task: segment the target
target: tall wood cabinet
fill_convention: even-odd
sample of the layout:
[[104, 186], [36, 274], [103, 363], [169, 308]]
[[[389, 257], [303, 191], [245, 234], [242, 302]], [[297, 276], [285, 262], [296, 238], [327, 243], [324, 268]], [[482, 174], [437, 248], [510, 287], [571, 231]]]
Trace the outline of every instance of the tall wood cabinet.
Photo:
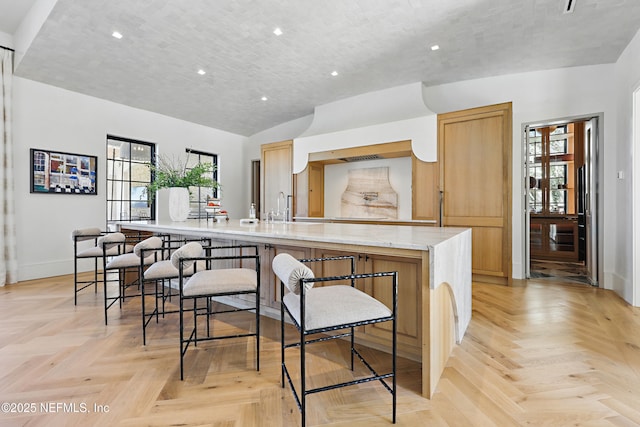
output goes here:
[[511, 241], [512, 169], [512, 116], [511, 103], [499, 104], [438, 115], [438, 156], [440, 168], [439, 183], [440, 187], [442, 226], [472, 227], [472, 268], [474, 280], [505, 284], [511, 283], [511, 259], [512, 245]]
[[[261, 219], [264, 213], [277, 210], [277, 202], [280, 192], [284, 194], [284, 199], [280, 199], [280, 209], [284, 211], [287, 201], [287, 196], [293, 196], [293, 167], [292, 154], [293, 140], [264, 144], [261, 147], [261, 191], [262, 199], [260, 204], [263, 212], [259, 212]], [[294, 209], [294, 203], [290, 202], [290, 209]]]

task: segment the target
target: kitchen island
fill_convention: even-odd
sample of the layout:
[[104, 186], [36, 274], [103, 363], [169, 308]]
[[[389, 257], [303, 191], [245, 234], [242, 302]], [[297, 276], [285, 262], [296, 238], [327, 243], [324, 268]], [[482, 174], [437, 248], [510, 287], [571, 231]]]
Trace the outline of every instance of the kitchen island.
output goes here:
[[[158, 221], [119, 222], [120, 229], [190, 236], [209, 237], [217, 243], [228, 244], [250, 243], [259, 245], [261, 255], [262, 283], [261, 305], [265, 307], [265, 313], [276, 316], [279, 302], [279, 283], [271, 270], [271, 261], [277, 253], [286, 252], [297, 258], [319, 257], [348, 254], [357, 256], [357, 272], [382, 271], [399, 271], [398, 302], [398, 349], [400, 355], [422, 362], [422, 392], [425, 397], [431, 398], [454, 344], [461, 341], [471, 318], [471, 229], [396, 225], [381, 225], [338, 223], [292, 222], [266, 223], [244, 223], [238, 220], [215, 222], [202, 219], [182, 222]], [[373, 325], [360, 334], [362, 343], [378, 348], [388, 349], [391, 331], [382, 325]], [[364, 290], [385, 302], [386, 295], [376, 295], [376, 286], [370, 285]], [[335, 271], [314, 271], [317, 276], [343, 274]]]

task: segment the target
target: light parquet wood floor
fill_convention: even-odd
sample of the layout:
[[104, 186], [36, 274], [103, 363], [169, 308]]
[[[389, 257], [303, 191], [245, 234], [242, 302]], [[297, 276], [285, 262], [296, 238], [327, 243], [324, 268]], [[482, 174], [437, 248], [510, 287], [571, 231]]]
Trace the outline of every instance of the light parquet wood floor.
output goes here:
[[[108, 327], [103, 324], [102, 295], [86, 289], [74, 307], [71, 275], [16, 284], [0, 288], [0, 426], [8, 426], [264, 426], [297, 426], [301, 420], [290, 390], [280, 388], [279, 322], [264, 317], [262, 328], [261, 371], [254, 371], [254, 339], [227, 340], [199, 345], [197, 349], [190, 348], [186, 361], [185, 382], [179, 379], [177, 315], [170, 316], [150, 327], [147, 346], [141, 346], [140, 299], [129, 299], [121, 310], [112, 308]], [[472, 321], [461, 345], [455, 347], [432, 400], [420, 397], [420, 365], [404, 359], [399, 360], [398, 426], [640, 426], [640, 309], [629, 306], [612, 292], [575, 284], [523, 281], [511, 287], [474, 283]], [[390, 426], [390, 396], [377, 382], [309, 396], [308, 424], [330, 426]], [[343, 343], [328, 343], [314, 349], [309, 361], [314, 383], [343, 376], [347, 352]], [[252, 319], [250, 315], [214, 325], [218, 328], [234, 328]], [[370, 350], [366, 352], [376, 363], [385, 364], [386, 355]]]

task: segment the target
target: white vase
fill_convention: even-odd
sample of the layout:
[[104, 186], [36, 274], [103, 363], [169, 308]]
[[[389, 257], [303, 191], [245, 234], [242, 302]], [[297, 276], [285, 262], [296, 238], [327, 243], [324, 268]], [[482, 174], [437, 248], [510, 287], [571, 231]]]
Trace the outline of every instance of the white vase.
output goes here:
[[188, 188], [180, 187], [169, 188], [169, 215], [172, 221], [176, 222], [187, 220], [189, 213], [189, 192]]

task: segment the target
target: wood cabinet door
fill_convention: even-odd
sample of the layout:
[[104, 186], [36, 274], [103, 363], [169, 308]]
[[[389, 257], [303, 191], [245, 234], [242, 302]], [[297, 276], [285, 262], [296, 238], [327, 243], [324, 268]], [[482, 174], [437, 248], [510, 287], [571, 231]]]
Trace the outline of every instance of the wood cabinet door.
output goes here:
[[[346, 259], [342, 260], [338, 260], [324, 261], [308, 265], [313, 270], [316, 277], [331, 277], [342, 276], [351, 274], [351, 259]], [[355, 256], [355, 274], [362, 273], [365, 271], [364, 261], [364, 255], [345, 252], [335, 251], [320, 249], [316, 249], [313, 254], [314, 258], [327, 258], [343, 256]], [[337, 281], [326, 282], [326, 286], [339, 285], [344, 285], [351, 286], [350, 280]], [[356, 281], [356, 288], [364, 291], [365, 287], [364, 280]], [[313, 286], [324, 286], [324, 283], [317, 283]]]
[[507, 284], [511, 279], [511, 145], [512, 138], [511, 124], [511, 102], [439, 115], [438, 120], [438, 132], [442, 221], [443, 226], [472, 227], [472, 268], [475, 280], [492, 281]]
[[412, 154], [412, 220], [434, 220], [439, 221], [438, 188], [439, 170], [438, 163], [434, 162], [423, 162]]
[[[421, 323], [422, 316], [421, 301], [421, 260], [362, 253], [352, 253], [324, 250], [315, 250], [313, 256], [320, 258], [347, 255], [356, 255], [356, 273], [365, 273], [398, 271], [398, 310], [397, 333], [399, 348], [405, 355], [419, 355], [422, 334]], [[376, 278], [356, 281], [356, 288], [367, 293], [391, 308], [392, 304], [392, 279], [388, 277]], [[388, 348], [392, 339], [392, 326], [390, 322], [368, 325], [357, 329], [368, 342], [373, 342], [384, 348]], [[314, 274], [318, 277], [328, 277], [345, 275], [350, 273], [350, 264], [346, 261], [329, 261], [315, 267]], [[343, 282], [331, 282], [331, 285], [339, 284], [350, 285], [349, 281]]]
[[[421, 281], [421, 260], [416, 260], [376, 255], [366, 255], [366, 272], [379, 272], [398, 271], [398, 307], [397, 334], [398, 342], [416, 349], [420, 349], [421, 337], [421, 291], [420, 287]], [[365, 290], [368, 294], [392, 308], [392, 296], [391, 277], [374, 278], [368, 282]], [[392, 337], [392, 326], [390, 322], [385, 322], [380, 324], [366, 325], [365, 330], [366, 335], [378, 337], [390, 342]]]
[[261, 204], [263, 212], [276, 211], [278, 207], [277, 202], [281, 191], [284, 195], [284, 198], [280, 198], [279, 207], [282, 212], [285, 209], [287, 201], [286, 197], [293, 194], [292, 155], [292, 140], [261, 145], [262, 189], [262, 200]]
[[309, 163], [308, 167], [309, 171], [308, 177], [309, 181], [308, 208], [308, 216], [313, 217], [324, 217], [324, 165], [316, 162], [317, 163]]

